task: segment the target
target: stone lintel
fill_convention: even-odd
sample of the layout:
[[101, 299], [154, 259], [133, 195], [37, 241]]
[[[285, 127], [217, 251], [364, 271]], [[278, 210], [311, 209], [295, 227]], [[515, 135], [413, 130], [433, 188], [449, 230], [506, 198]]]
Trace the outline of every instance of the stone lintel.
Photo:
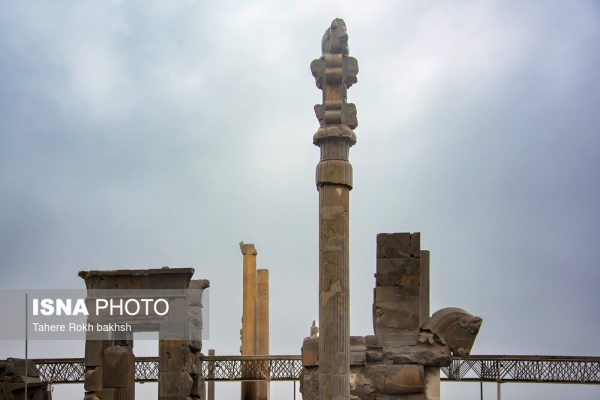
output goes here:
[[194, 273], [194, 268], [174, 268], [165, 267], [156, 269], [132, 269], [110, 270], [102, 270], [80, 271], [78, 275], [85, 281], [87, 289], [106, 289], [110, 290], [115, 289], [185, 289], [187, 288]]

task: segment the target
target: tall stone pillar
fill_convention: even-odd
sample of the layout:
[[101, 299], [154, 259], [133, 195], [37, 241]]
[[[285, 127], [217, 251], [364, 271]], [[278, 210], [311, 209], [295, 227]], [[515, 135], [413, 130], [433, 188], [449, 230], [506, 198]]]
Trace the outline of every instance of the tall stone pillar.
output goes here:
[[320, 331], [319, 344], [319, 394], [321, 400], [346, 400], [350, 397], [349, 376], [350, 356], [349, 315], [349, 192], [352, 187], [352, 167], [348, 160], [350, 147], [357, 142], [353, 130], [357, 125], [355, 105], [346, 102], [347, 89], [357, 81], [358, 65], [357, 60], [348, 56], [348, 34], [343, 20], [335, 18], [325, 33], [322, 42], [322, 56], [311, 63], [311, 71], [316, 80], [316, 86], [323, 91], [323, 103], [315, 106], [315, 112], [321, 126], [313, 137], [313, 143], [320, 147], [321, 156], [316, 171], [316, 182], [319, 193], [319, 322]]
[[420, 299], [420, 326], [430, 317], [430, 250], [420, 250], [420, 269], [421, 267], [420, 276], [420, 288], [421, 292]]
[[[256, 338], [257, 342], [256, 355], [269, 355], [269, 269], [257, 269], [257, 276], [256, 318]], [[256, 382], [256, 396], [257, 400], [269, 400], [269, 381]]]
[[[255, 329], [256, 325], [256, 260], [257, 252], [254, 244], [245, 244], [241, 241], [240, 246], [243, 257], [243, 304], [242, 327], [242, 355], [256, 355], [256, 333]], [[256, 387], [255, 382], [246, 381], [241, 383], [241, 400], [256, 400]]]

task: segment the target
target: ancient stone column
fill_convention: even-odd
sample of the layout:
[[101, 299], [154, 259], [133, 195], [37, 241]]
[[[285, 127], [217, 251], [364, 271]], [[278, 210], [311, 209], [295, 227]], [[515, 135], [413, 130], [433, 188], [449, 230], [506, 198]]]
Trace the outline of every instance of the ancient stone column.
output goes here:
[[[257, 276], [256, 319], [256, 338], [257, 340], [256, 355], [269, 355], [269, 269], [257, 269]], [[269, 400], [269, 381], [256, 382], [256, 395], [257, 400]], [[265, 364], [266, 369], [269, 364]]]
[[[243, 257], [243, 304], [242, 327], [242, 355], [256, 355], [256, 333], [255, 329], [256, 325], [256, 260], [257, 252], [254, 244], [245, 244], [241, 241], [240, 246]], [[256, 386], [254, 382], [242, 382], [241, 387], [241, 400], [256, 400]]]
[[349, 148], [357, 142], [353, 130], [357, 125], [355, 105], [346, 102], [347, 89], [357, 81], [358, 65], [357, 60], [348, 56], [348, 36], [344, 21], [336, 18], [325, 32], [322, 42], [322, 56], [310, 64], [317, 87], [323, 91], [323, 103], [315, 106], [315, 112], [321, 126], [313, 137], [313, 143], [320, 147], [321, 156], [316, 172], [316, 182], [319, 193], [319, 323], [320, 330], [319, 349], [319, 376], [320, 400], [349, 400], [349, 376], [350, 354], [349, 321], [349, 192], [352, 187], [352, 167], [348, 160]]

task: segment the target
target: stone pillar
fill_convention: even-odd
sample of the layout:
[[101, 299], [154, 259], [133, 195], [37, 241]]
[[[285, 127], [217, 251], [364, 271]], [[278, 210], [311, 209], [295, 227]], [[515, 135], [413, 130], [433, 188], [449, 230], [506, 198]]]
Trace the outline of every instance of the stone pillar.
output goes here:
[[102, 381], [102, 399], [119, 400], [134, 400], [135, 381], [134, 370], [134, 357], [130, 346], [113, 345], [104, 349], [103, 356]]
[[335, 19], [325, 33], [322, 42], [322, 57], [311, 62], [311, 70], [318, 88], [323, 91], [322, 104], [315, 105], [315, 112], [321, 126], [313, 138], [313, 143], [320, 147], [321, 156], [316, 172], [316, 182], [319, 195], [319, 323], [320, 330], [319, 349], [319, 378], [320, 400], [347, 400], [350, 395], [349, 377], [350, 359], [349, 316], [349, 192], [352, 187], [352, 167], [348, 160], [349, 148], [357, 142], [353, 130], [357, 125], [355, 105], [346, 102], [347, 89], [356, 81], [358, 66], [356, 59], [348, 56], [348, 34], [343, 20]]
[[[242, 355], [256, 355], [256, 333], [255, 329], [256, 325], [256, 260], [257, 252], [254, 244], [245, 244], [241, 241], [240, 246], [243, 257], [243, 304], [242, 327]], [[255, 382], [242, 382], [241, 387], [241, 400], [256, 400], [256, 387]]]
[[377, 237], [377, 261], [376, 286], [374, 292], [374, 302], [373, 317], [375, 334], [384, 349], [417, 344], [420, 331], [421, 319], [421, 268], [420, 233], [379, 233]]
[[421, 293], [420, 300], [421, 298], [420, 307], [420, 324], [421, 326], [430, 316], [430, 250], [421, 250], [420, 257], [421, 255], [421, 270], [420, 279]]
[[189, 341], [176, 338], [171, 338], [167, 337], [159, 340], [159, 377], [158, 384], [159, 400], [185, 400], [189, 399], [190, 393], [195, 392], [196, 397], [201, 397], [201, 391], [198, 381], [194, 379], [193, 375], [188, 367], [195, 365], [195, 356], [192, 352], [189, 346]]
[[[215, 383], [212, 379], [207, 382], [207, 400], [215, 400]], [[214, 362], [209, 363], [208, 377], [210, 378], [214, 378]], [[208, 351], [208, 355], [210, 356], [214, 356], [215, 354], [215, 350], [213, 349], [209, 349]]]
[[[257, 269], [257, 286], [256, 309], [256, 338], [257, 340], [256, 355], [269, 355], [269, 269]], [[257, 400], [269, 400], [269, 381], [256, 382], [256, 395]]]

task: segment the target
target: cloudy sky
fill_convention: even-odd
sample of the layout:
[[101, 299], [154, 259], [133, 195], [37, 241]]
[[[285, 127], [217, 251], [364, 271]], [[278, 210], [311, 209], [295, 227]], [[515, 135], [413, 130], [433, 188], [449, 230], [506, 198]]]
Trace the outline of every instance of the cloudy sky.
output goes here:
[[[359, 60], [359, 82], [348, 92], [359, 113], [358, 143], [351, 151], [355, 186], [351, 194], [351, 333], [357, 335], [372, 334], [371, 312], [376, 233], [421, 231], [423, 248], [431, 250], [431, 310], [458, 305], [485, 318], [473, 354], [599, 355], [600, 249], [600, 3], [592, 1], [482, 1], [478, 2], [314, 1], [263, 1], [179, 1], [1, 2], [0, 11], [0, 288], [83, 288], [76, 271], [86, 269], [195, 267], [195, 277], [210, 279], [210, 339], [203, 345], [222, 354], [238, 354], [243, 260], [238, 245], [241, 240], [257, 244], [259, 266], [271, 269], [271, 353], [296, 355], [313, 319], [318, 318], [318, 197], [313, 178], [319, 154], [311, 139], [318, 126], [312, 107], [321, 100], [308, 66], [320, 54], [321, 35], [334, 17], [344, 17], [350, 34], [350, 53]], [[598, 387], [513, 384], [502, 387], [505, 398], [598, 399]], [[31, 343], [30, 357], [83, 356], [83, 343]], [[475, 399], [480, 394], [478, 384], [450, 383], [441, 385], [444, 399]], [[0, 341], [0, 358], [24, 355], [21, 342]], [[56, 398], [82, 399], [82, 386], [56, 387]], [[292, 399], [291, 383], [273, 385], [272, 398]], [[216, 385], [221, 398], [237, 399], [237, 384]]]

